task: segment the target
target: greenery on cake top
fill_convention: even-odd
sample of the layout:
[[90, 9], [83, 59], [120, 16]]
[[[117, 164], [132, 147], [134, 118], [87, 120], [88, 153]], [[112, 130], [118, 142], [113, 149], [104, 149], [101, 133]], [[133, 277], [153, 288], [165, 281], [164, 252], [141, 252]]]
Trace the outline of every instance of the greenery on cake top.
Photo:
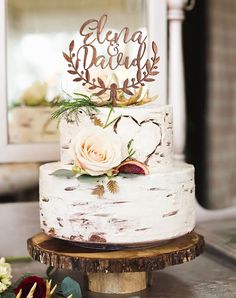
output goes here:
[[96, 96], [95, 94], [87, 95], [80, 93], [75, 92], [71, 95], [65, 92], [67, 98], [63, 99], [59, 97], [52, 101], [51, 105], [58, 108], [56, 111], [52, 113], [52, 118], [60, 119], [60, 118], [64, 117], [68, 120], [74, 116], [76, 116], [79, 111], [82, 111], [89, 115], [97, 114], [98, 110], [98, 107], [108, 107], [111, 109], [115, 107], [140, 106], [152, 101], [157, 97], [149, 97], [148, 92], [143, 93], [142, 87], [140, 87], [133, 95], [128, 98], [124, 96], [124, 93], [120, 91], [117, 94], [117, 99], [115, 102], [115, 106], [112, 101], [105, 96]]
[[64, 99], [58, 98], [57, 100], [53, 101], [51, 105], [57, 107], [57, 110], [52, 113], [52, 117], [53, 119], [57, 119], [63, 117], [69, 118], [74, 115], [79, 111], [82, 111], [89, 115], [93, 114], [98, 112], [97, 105], [93, 102], [89, 96], [79, 93], [74, 93], [74, 97], [68, 94], [68, 99]]

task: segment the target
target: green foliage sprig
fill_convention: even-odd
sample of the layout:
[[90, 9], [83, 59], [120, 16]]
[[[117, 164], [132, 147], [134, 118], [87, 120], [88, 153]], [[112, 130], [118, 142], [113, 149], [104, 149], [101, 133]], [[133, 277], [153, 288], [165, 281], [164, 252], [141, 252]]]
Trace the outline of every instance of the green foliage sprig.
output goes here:
[[112, 124], [120, 118], [121, 118], [121, 115], [118, 116], [112, 120], [110, 120], [110, 118], [113, 111], [114, 113], [114, 109], [113, 106], [110, 106], [110, 108], [107, 119], [106, 120], [104, 125], [103, 126], [104, 129], [111, 125]]
[[130, 158], [137, 152], [133, 149], [133, 145], [134, 139], [132, 139], [128, 142], [127, 146], [128, 152], [128, 157], [125, 159]]
[[84, 112], [89, 115], [94, 114], [92, 113], [97, 113], [98, 111], [96, 104], [90, 99], [92, 98], [88, 96], [80, 93], [75, 93], [73, 94], [77, 97], [70, 96], [72, 95], [67, 94], [69, 98], [67, 99], [60, 99], [52, 103], [52, 106], [56, 106], [59, 108], [54, 112], [52, 114], [52, 118], [55, 119], [59, 119], [63, 117], [65, 117], [68, 121], [72, 116], [76, 116], [79, 110]]

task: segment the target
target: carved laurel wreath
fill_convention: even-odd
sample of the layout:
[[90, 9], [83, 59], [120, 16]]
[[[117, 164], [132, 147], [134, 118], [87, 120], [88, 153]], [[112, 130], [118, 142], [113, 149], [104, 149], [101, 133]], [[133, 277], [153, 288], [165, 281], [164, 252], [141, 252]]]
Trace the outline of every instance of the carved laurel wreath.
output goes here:
[[130, 89], [132, 88], [137, 89], [141, 86], [145, 86], [145, 82], [151, 82], [155, 80], [152, 76], [156, 76], [159, 72], [156, 69], [158, 68], [157, 65], [160, 59], [158, 55], [158, 48], [154, 40], [152, 43], [153, 57], [146, 61], [146, 69], [140, 70], [139, 68], [136, 73], [136, 77], [130, 78], [132, 79], [127, 78], [123, 83], [122, 87], [117, 86], [117, 84], [113, 83], [107, 87], [104, 82], [100, 77], [92, 78], [88, 69], [79, 71], [79, 60], [78, 56], [74, 51], [74, 40], [72, 40], [69, 46], [69, 54], [63, 52], [63, 56], [69, 64], [68, 65], [69, 68], [68, 73], [77, 77], [72, 80], [78, 82], [82, 82], [82, 86], [89, 85], [88, 89], [93, 90], [97, 89], [95, 95], [99, 96], [103, 94], [107, 91], [110, 91], [110, 99], [115, 100], [118, 90], [122, 91], [128, 95], [133, 95], [133, 93]]

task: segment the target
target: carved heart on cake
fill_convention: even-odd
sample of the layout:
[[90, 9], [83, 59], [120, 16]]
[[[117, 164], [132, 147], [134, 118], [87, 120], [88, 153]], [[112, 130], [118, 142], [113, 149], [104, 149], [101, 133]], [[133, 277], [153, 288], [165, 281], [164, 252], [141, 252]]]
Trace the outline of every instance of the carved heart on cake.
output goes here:
[[147, 164], [149, 159], [155, 152], [157, 148], [161, 143], [162, 135], [161, 130], [159, 124], [154, 121], [153, 119], [145, 120], [139, 123], [134, 117], [127, 115], [123, 115], [114, 123], [113, 128], [114, 132], [118, 134], [124, 143], [127, 144], [133, 139], [132, 146], [133, 150], [134, 148], [135, 153], [132, 157], [139, 161]]

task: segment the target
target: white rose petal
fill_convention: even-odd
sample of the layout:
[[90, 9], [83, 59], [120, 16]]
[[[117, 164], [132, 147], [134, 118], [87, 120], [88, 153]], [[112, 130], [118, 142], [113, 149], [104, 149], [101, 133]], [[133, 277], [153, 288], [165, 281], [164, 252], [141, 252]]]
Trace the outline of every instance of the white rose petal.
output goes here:
[[88, 129], [84, 129], [73, 138], [72, 143], [72, 153], [75, 164], [87, 173], [92, 176], [97, 176], [102, 175], [106, 173], [113, 168], [119, 165], [122, 161], [124, 157], [123, 154], [122, 142], [119, 136], [113, 132], [96, 126]]

